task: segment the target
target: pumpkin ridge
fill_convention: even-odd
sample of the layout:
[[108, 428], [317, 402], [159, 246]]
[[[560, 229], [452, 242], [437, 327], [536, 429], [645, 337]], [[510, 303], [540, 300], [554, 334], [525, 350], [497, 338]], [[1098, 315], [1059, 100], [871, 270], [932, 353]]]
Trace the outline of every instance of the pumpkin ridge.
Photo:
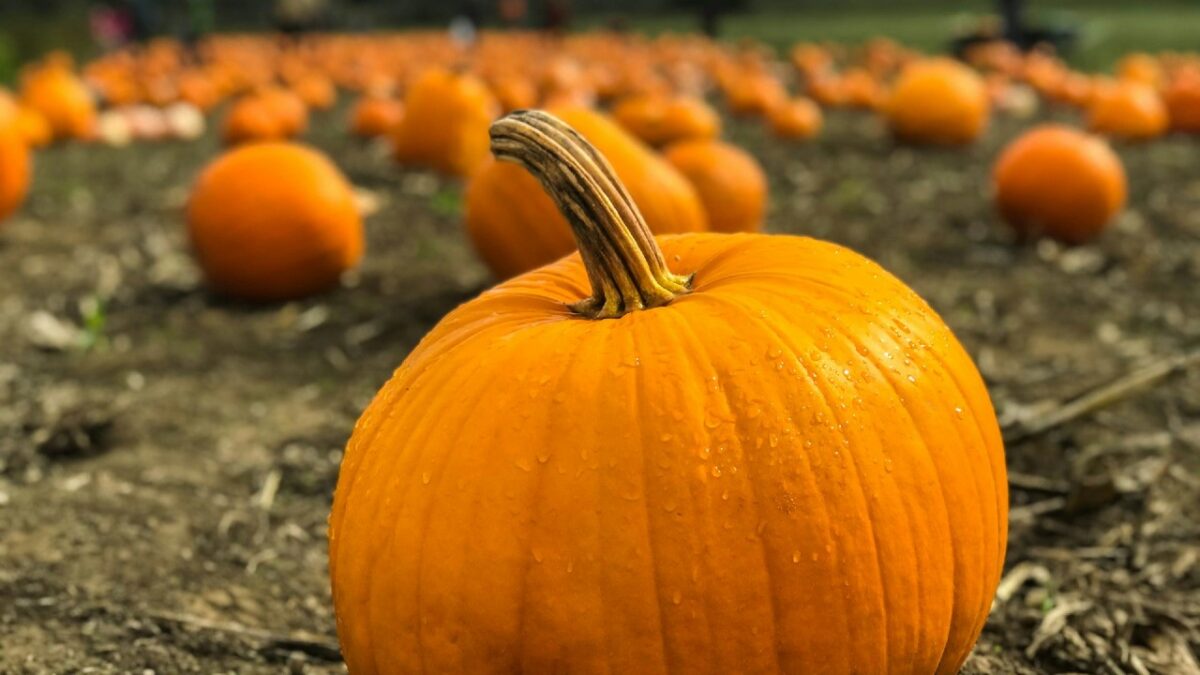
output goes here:
[[[776, 594], [772, 592], [778, 575], [772, 575], [765, 543], [762, 537], [758, 536], [763, 567], [771, 603], [771, 628], [773, 649], [772, 660], [776, 671], [782, 671], [779, 648], [781, 638], [780, 625], [780, 610]], [[720, 363], [712, 358], [712, 352], [706, 347], [704, 342], [696, 332], [694, 327], [687, 321], [679, 320], [678, 324], [686, 329], [703, 357], [701, 362]], [[743, 421], [740, 415], [733, 414], [734, 407], [728, 393], [722, 387], [719, 392], [725, 410], [734, 421], [735, 426], [740, 427]], [[757, 501], [757, 490], [751, 477], [746, 481], [750, 486], [752, 494]], [[739, 434], [739, 449], [744, 460], [748, 457], [741, 443]], [[710, 633], [712, 628], [709, 621]], [[746, 460], [747, 467], [750, 462]], [[709, 298], [714, 298], [710, 293]]]
[[[838, 422], [838, 433], [846, 443], [844, 453], [848, 459], [858, 488], [856, 501], [861, 503], [867, 527], [870, 531], [875, 563], [876, 577], [879, 589], [879, 598], [882, 609], [881, 617], [883, 644], [883, 664], [890, 665], [889, 655], [887, 618], [888, 614], [886, 584], [883, 569], [878, 534], [874, 526], [875, 515], [866, 494], [862, 473], [851, 449], [851, 440], [842, 427], [845, 422], [839, 415], [828, 390], [821, 382], [821, 378], [808, 375], [814, 368], [804, 367], [805, 374], [804, 381], [808, 382], [825, 406], [827, 413]], [[737, 302], [727, 297], [722, 299], [729, 305], [738, 307], [749, 320], [774, 336], [782, 346], [786, 347], [797, 363], [807, 367], [811, 365], [794, 343], [768, 322], [755, 315], [745, 303], [753, 303], [761, 309], [774, 309], [744, 296]], [[813, 335], [806, 330], [806, 334]]]
[[[938, 491], [946, 502], [946, 493], [934, 453], [927, 440], [925, 430], [907, 405], [903, 403], [906, 397], [901, 393], [896, 384], [881, 363], [875, 360], [873, 352], [868, 349], [868, 354], [864, 357], [882, 376], [882, 381], [886, 382], [908, 418], [928, 458], [928, 462], [938, 486]], [[954, 604], [953, 599], [957, 594], [957, 584], [953, 574], [949, 576], [951, 604], [947, 607], [946, 634], [939, 649], [938, 672], [942, 666], [954, 624]], [[805, 294], [797, 294], [790, 302], [804, 304], [808, 313], [813, 314], [820, 312], [826, 320], [830, 320], [828, 313], [808, 302]], [[957, 544], [952, 536], [949, 540], [949, 557], [953, 567], [958, 567]], [[834, 318], [834, 325], [838, 327], [838, 333], [857, 349], [861, 344], [850, 338], [848, 334]], [[948, 500], [941, 511], [946, 515], [946, 531], [953, 531], [950, 517], [951, 511]], [[843, 287], [823, 282], [819, 284], [825, 292], [845, 292]], [[829, 399], [824, 388], [819, 387], [822, 396], [828, 403]], [[918, 594], [918, 604], [924, 595]], [[897, 342], [898, 349], [904, 347]], [[914, 653], [914, 659], [919, 654]]]
[[[657, 539], [653, 534], [654, 527], [650, 509], [650, 499], [648, 491], [649, 475], [647, 464], [649, 458], [644, 446], [641, 452], [641, 491], [644, 496], [641, 500], [645, 517], [645, 527], [648, 562], [654, 582], [654, 593], [657, 609], [658, 639], [666, 673], [674, 672], [671, 664], [674, 659], [672, 652], [668, 647], [667, 638], [665, 604], [667, 600], [663, 593], [663, 587], [659, 565], [656, 562], [659, 558], [655, 543]], [[633, 399], [630, 403], [630, 410], [641, 410], [639, 402], [645, 389], [645, 369], [638, 366], [636, 370]], [[639, 355], [639, 338], [644, 329], [627, 331], [632, 354]], [[646, 427], [640, 416], [631, 416], [639, 437], [646, 438]]]
[[[705, 362], [709, 355], [694, 329], [681, 313], [662, 313], [666, 316], [671, 316], [678, 329], [672, 333], [678, 337], [683, 337], [685, 332], [696, 348], [688, 350], [688, 358], [683, 362], [690, 364], [699, 381], [704, 381], [704, 373], [699, 364]], [[700, 511], [697, 504], [702, 495], [697, 493], [693, 481], [688, 480], [686, 484], [693, 511], [693, 527], [688, 528], [694, 534], [689, 541], [693, 552], [699, 552], [702, 548], [694, 533], [701, 527], [700, 519], [697, 515]], [[711, 618], [713, 612], [710, 604], [711, 594], [704, 592], [704, 623], [708, 636], [709, 657], [707, 661], [715, 666], [719, 656], [711, 646], [717, 644], [717, 637], [713, 630]], [[706, 556], [699, 555], [699, 564], [703, 565], [705, 586], [714, 574]], [[706, 430], [707, 438], [711, 436]], [[697, 359], [697, 353], [702, 358]]]

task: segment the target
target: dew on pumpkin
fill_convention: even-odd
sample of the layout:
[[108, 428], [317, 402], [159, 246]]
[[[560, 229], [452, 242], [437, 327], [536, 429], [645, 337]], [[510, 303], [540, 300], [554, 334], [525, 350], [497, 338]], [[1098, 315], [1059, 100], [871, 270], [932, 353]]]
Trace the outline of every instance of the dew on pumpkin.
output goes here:
[[673, 604], [677, 605], [681, 604], [683, 598], [681, 591], [675, 590], [672, 595], [672, 600]]
[[711, 474], [714, 477], [720, 477], [722, 474], [720, 467], [716, 465], [712, 465]]
[[421, 478], [423, 484], [428, 485], [431, 481], [431, 476], [430, 472], [423, 472]]
[[801, 557], [801, 552], [797, 550], [793, 552], [792, 557], [792, 562], [796, 564], [800, 563]]

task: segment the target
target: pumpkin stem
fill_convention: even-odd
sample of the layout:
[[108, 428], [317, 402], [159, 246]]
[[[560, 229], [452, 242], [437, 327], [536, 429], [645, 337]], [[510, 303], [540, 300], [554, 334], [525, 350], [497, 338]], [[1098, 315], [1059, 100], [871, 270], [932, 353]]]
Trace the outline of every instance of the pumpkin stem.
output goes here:
[[490, 126], [491, 150], [498, 159], [520, 164], [539, 180], [570, 224], [593, 289], [593, 296], [571, 305], [573, 311], [593, 319], [615, 318], [631, 311], [664, 305], [690, 290], [691, 277], [672, 273], [638, 208], [606, 159], [576, 131], [554, 116], [539, 110], [518, 110], [498, 119]]

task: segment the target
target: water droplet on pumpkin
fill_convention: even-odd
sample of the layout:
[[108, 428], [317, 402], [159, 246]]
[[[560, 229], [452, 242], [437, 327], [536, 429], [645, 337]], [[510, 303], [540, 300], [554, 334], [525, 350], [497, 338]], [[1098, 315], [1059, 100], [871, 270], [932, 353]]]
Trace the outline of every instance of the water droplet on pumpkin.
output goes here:
[[792, 562], [798, 564], [801, 558], [801, 554], [798, 550], [793, 552], [792, 558]]
[[714, 429], [721, 425], [721, 420], [715, 417], [710, 416], [706, 416], [704, 424], [708, 429]]
[[549, 452], [539, 452], [537, 455], [537, 461], [542, 464], [547, 463], [550, 458]]
[[660, 437], [660, 441], [665, 442], [672, 440], [673, 436], [669, 433], [663, 433]]
[[707, 460], [711, 455], [711, 448], [707, 446], [700, 449], [698, 453], [699, 458], [703, 460]]
[[769, 434], [769, 445], [773, 448], [778, 446], [779, 440], [778, 436], [774, 434]]
[[431, 481], [431, 476], [430, 472], [423, 472], [421, 479], [423, 484], [428, 485]]
[[782, 356], [783, 352], [779, 347], [773, 347], [767, 350], [767, 358], [770, 360], [774, 360], [778, 359]]
[[566, 568], [567, 573], [572, 573], [573, 571], [574, 565], [573, 561], [568, 561]]
[[915, 383], [916, 381], [916, 376], [909, 374], [906, 379], [911, 383]]
[[956, 407], [955, 406], [954, 411], [957, 417], [961, 419], [964, 415], [964, 411], [962, 407]]
[[514, 464], [515, 466], [525, 472], [528, 472], [532, 470], [532, 465], [528, 463], [526, 459], [515, 460]]
[[543, 555], [540, 550], [536, 548], [532, 548], [531, 551], [532, 556], [536, 563], [541, 563], [543, 560]]
[[712, 477], [720, 477], [722, 474], [720, 467], [714, 464], [711, 470]]
[[682, 600], [682, 593], [677, 590], [672, 593], [672, 600], [673, 604], [677, 605], [681, 604]]

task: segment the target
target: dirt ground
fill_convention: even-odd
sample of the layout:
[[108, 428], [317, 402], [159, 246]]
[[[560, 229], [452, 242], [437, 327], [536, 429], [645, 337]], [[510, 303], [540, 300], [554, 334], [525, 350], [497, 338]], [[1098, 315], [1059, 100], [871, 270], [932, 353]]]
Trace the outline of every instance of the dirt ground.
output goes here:
[[[117, 149], [61, 147], [38, 154], [35, 190], [23, 211], [0, 232], [0, 673], [209, 673], [340, 672], [327, 582], [325, 524], [342, 447], [360, 410], [423, 334], [447, 311], [490, 283], [460, 229], [460, 185], [392, 166], [381, 148], [344, 137], [339, 112], [317, 120], [309, 141], [327, 150], [380, 208], [368, 221], [368, 256], [342, 288], [302, 302], [263, 306], [239, 304], [207, 293], [188, 255], [181, 217], [189, 182], [218, 147], [214, 139]], [[1140, 368], [1200, 347], [1200, 140], [1179, 138], [1120, 149], [1131, 178], [1131, 206], [1112, 230], [1093, 245], [1068, 249], [1046, 242], [1017, 243], [989, 209], [987, 175], [999, 146], [1027, 123], [999, 119], [983, 142], [965, 152], [897, 148], [865, 114], [834, 113], [820, 141], [793, 147], [770, 141], [756, 125], [734, 124], [729, 134], [760, 157], [770, 172], [774, 197], [767, 229], [832, 239], [866, 253], [915, 287], [945, 318], [978, 361], [1005, 424]], [[1200, 655], [1200, 370], [1193, 366], [1098, 412], [1007, 446], [1013, 485], [1007, 576], [967, 673], [1198, 673]]]

